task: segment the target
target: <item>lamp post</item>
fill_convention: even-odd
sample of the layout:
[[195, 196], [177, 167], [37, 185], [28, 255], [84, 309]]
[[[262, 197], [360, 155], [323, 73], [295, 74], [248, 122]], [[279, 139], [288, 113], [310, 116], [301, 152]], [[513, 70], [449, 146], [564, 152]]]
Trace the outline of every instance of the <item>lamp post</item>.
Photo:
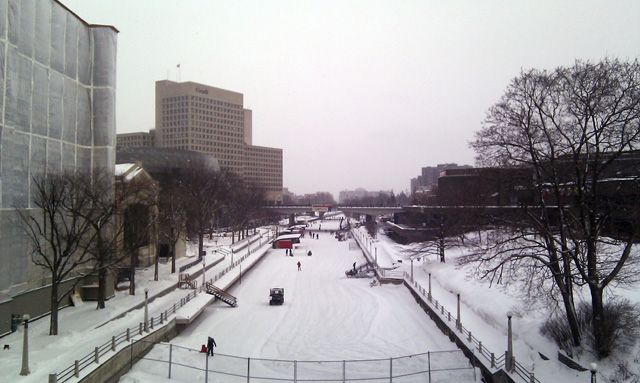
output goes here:
[[590, 368], [591, 376], [591, 383], [596, 383], [596, 379], [597, 365], [596, 363], [590, 363], [589, 370]]
[[145, 288], [144, 293], [145, 291], [145, 296], [144, 315], [144, 330], [145, 332], [149, 332], [148, 315], [148, 293], [149, 289], [147, 288]]
[[22, 367], [20, 375], [25, 376], [31, 373], [28, 366], [28, 322], [30, 318], [30, 314], [24, 314], [23, 317], [24, 323], [23, 321], [24, 327], [23, 347], [22, 362]]
[[205, 273], [206, 269], [205, 264], [205, 260], [203, 257], [203, 263], [202, 261], [203, 269], [202, 276], [203, 274], [202, 288], [205, 288], [206, 286], [206, 280]]
[[460, 331], [462, 326], [461, 325], [461, 310], [460, 299], [460, 295], [458, 292], [457, 297], [457, 313], [456, 328]]
[[505, 363], [505, 367], [508, 373], [513, 370], [513, 356], [512, 333], [512, 319], [513, 313], [510, 311], [506, 314], [508, 318], [508, 338], [507, 353]]
[[414, 277], [413, 261], [413, 258], [411, 258], [411, 280], [413, 283]]
[[428, 299], [431, 303], [432, 298], [431, 287], [431, 273], [429, 273], [428, 286]]

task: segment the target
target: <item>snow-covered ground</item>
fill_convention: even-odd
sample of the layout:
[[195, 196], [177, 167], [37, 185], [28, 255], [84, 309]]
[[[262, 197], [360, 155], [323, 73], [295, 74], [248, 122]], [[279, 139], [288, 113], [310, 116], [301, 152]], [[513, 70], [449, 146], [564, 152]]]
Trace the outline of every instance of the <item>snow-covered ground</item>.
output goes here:
[[[338, 221], [312, 222], [312, 231], [319, 234], [319, 239], [303, 238], [303, 245], [314, 253], [310, 258], [299, 253], [292, 257], [285, 257], [283, 249], [271, 250], [229, 292], [238, 298], [239, 307], [232, 308], [219, 301], [206, 308], [203, 314], [171, 343], [176, 346], [199, 349], [209, 335], [214, 336], [218, 345], [214, 361], [231, 360], [235, 357], [287, 360], [333, 361], [395, 357], [429, 351], [453, 350], [455, 346], [434, 325], [403, 286], [386, 285], [371, 287], [369, 279], [347, 279], [344, 273], [355, 262], [360, 263], [364, 260], [361, 251], [349, 250], [349, 241], [339, 242], [328, 233]], [[576, 372], [557, 362], [557, 347], [539, 334], [538, 329], [547, 314], [541, 310], [530, 310], [502, 289], [492, 288], [468, 278], [467, 270], [455, 268], [455, 261], [466, 249], [448, 249], [446, 264], [430, 258], [413, 263], [414, 278], [426, 289], [430, 273], [433, 296], [451, 312], [456, 312], [456, 294], [461, 294], [461, 323], [498, 356], [506, 350], [507, 310], [515, 313], [513, 320], [515, 357], [542, 382], [587, 382], [590, 372]], [[153, 267], [141, 271], [137, 278], [139, 294], [133, 297], [122, 291], [108, 301], [106, 310], [95, 310], [95, 302], [87, 302], [60, 312], [60, 336], [48, 337], [48, 317], [31, 322], [29, 330], [31, 375], [25, 377], [19, 376], [22, 352], [22, 330], [1, 339], [11, 349], [0, 352], [1, 381], [22, 382], [41, 382], [47, 380], [47, 375], [61, 370], [126, 328], [142, 321], [142, 309], [134, 310], [118, 320], [109, 321], [142, 301], [144, 288], [149, 288], [151, 296], [177, 281], [177, 274], [171, 275], [169, 265], [160, 265], [160, 281], [153, 281]], [[411, 265], [402, 247], [380, 233], [375, 240], [367, 240], [373, 250], [377, 247], [378, 264], [411, 273]], [[142, 361], [120, 381], [125, 382], [165, 382], [167, 370]], [[157, 315], [162, 308], [177, 301], [189, 291], [177, 290], [150, 303], [150, 315]], [[268, 306], [269, 287], [285, 287], [285, 305]], [[202, 363], [203, 354], [184, 352], [184, 362]], [[202, 376], [183, 369], [181, 373], [186, 380], [201, 380]], [[229, 266], [230, 260], [226, 259], [206, 274], [212, 275]], [[466, 363], [465, 359], [454, 353], [448, 363]], [[219, 257], [208, 250], [206, 264], [212, 264]], [[639, 302], [637, 291], [626, 291], [625, 296]], [[599, 370], [610, 372], [613, 366], [604, 362]], [[216, 245], [227, 245], [230, 238], [222, 238]], [[354, 363], [348, 367], [355, 374], [360, 367]], [[166, 352], [157, 347], [149, 355]], [[588, 356], [583, 355], [582, 364], [589, 364]], [[271, 372], [285, 367], [268, 366]], [[179, 263], [187, 263], [194, 258], [185, 258]], [[465, 381], [469, 375], [452, 381]], [[544, 361], [539, 353], [551, 359]], [[296, 270], [298, 260], [302, 270]], [[321, 223], [323, 231], [316, 231]]]

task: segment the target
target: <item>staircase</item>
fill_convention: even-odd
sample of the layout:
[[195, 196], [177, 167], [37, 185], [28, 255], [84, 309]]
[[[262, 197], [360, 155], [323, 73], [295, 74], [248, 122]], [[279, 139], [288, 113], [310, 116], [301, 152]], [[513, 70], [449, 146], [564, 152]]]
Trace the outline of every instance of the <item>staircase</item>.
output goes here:
[[218, 288], [211, 283], [207, 282], [205, 287], [207, 293], [213, 295], [218, 299], [224, 302], [233, 307], [237, 307], [237, 299], [233, 296]]
[[369, 272], [369, 271], [373, 271], [375, 270], [373, 266], [369, 263], [365, 263], [360, 265], [356, 265], [356, 269], [355, 270], [352, 268], [345, 271], [345, 275], [349, 277], [363, 278], [364, 277], [370, 277]]
[[197, 281], [193, 280], [189, 274], [185, 273], [180, 273], [179, 275], [178, 288], [182, 288], [197, 289]]

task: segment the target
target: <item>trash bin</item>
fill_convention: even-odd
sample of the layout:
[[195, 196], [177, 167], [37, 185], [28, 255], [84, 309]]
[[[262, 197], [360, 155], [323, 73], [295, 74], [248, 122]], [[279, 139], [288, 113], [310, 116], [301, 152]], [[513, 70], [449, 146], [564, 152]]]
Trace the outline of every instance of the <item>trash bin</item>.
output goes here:
[[22, 322], [22, 315], [18, 314], [12, 314], [11, 317], [11, 330], [12, 332], [16, 332], [19, 326]]

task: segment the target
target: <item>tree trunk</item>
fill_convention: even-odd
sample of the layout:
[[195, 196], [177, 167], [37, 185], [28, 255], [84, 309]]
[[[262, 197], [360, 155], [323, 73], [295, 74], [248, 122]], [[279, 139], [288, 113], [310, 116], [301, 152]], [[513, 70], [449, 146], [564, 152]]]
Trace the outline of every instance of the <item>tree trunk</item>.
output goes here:
[[172, 241], [171, 244], [171, 272], [172, 274], [175, 273], [176, 269], [176, 242]]
[[155, 260], [154, 265], [155, 263], [154, 276], [154, 281], [158, 281], [159, 263], [159, 247], [156, 247], [155, 256]]
[[593, 319], [593, 329], [595, 348], [599, 359], [602, 359], [610, 355], [611, 351], [606, 343], [605, 334], [605, 327], [607, 324], [604, 315], [603, 290], [589, 283], [592, 301]]
[[135, 295], [135, 262], [136, 258], [135, 255], [135, 251], [131, 251], [130, 260], [130, 290], [129, 288], [130, 295]]
[[58, 335], [58, 310], [59, 304], [57, 294], [58, 296], [58, 284], [56, 281], [52, 281], [51, 292], [51, 298], [50, 296], [51, 304], [51, 309], [50, 328], [49, 335]]
[[107, 281], [106, 270], [102, 261], [97, 264], [99, 265], [98, 276], [98, 294], [97, 309], [105, 309], [106, 293], [106, 285]]
[[[557, 281], [559, 288], [563, 301], [565, 309], [565, 313], [570, 329], [572, 337], [573, 344], [576, 348], [581, 345], [581, 335], [578, 323], [578, 321], [572, 294], [570, 292], [571, 289]], [[562, 279], [559, 275], [556, 279]]]
[[203, 232], [199, 232], [198, 235], [198, 259], [202, 259], [203, 251], [203, 246], [204, 234]]

